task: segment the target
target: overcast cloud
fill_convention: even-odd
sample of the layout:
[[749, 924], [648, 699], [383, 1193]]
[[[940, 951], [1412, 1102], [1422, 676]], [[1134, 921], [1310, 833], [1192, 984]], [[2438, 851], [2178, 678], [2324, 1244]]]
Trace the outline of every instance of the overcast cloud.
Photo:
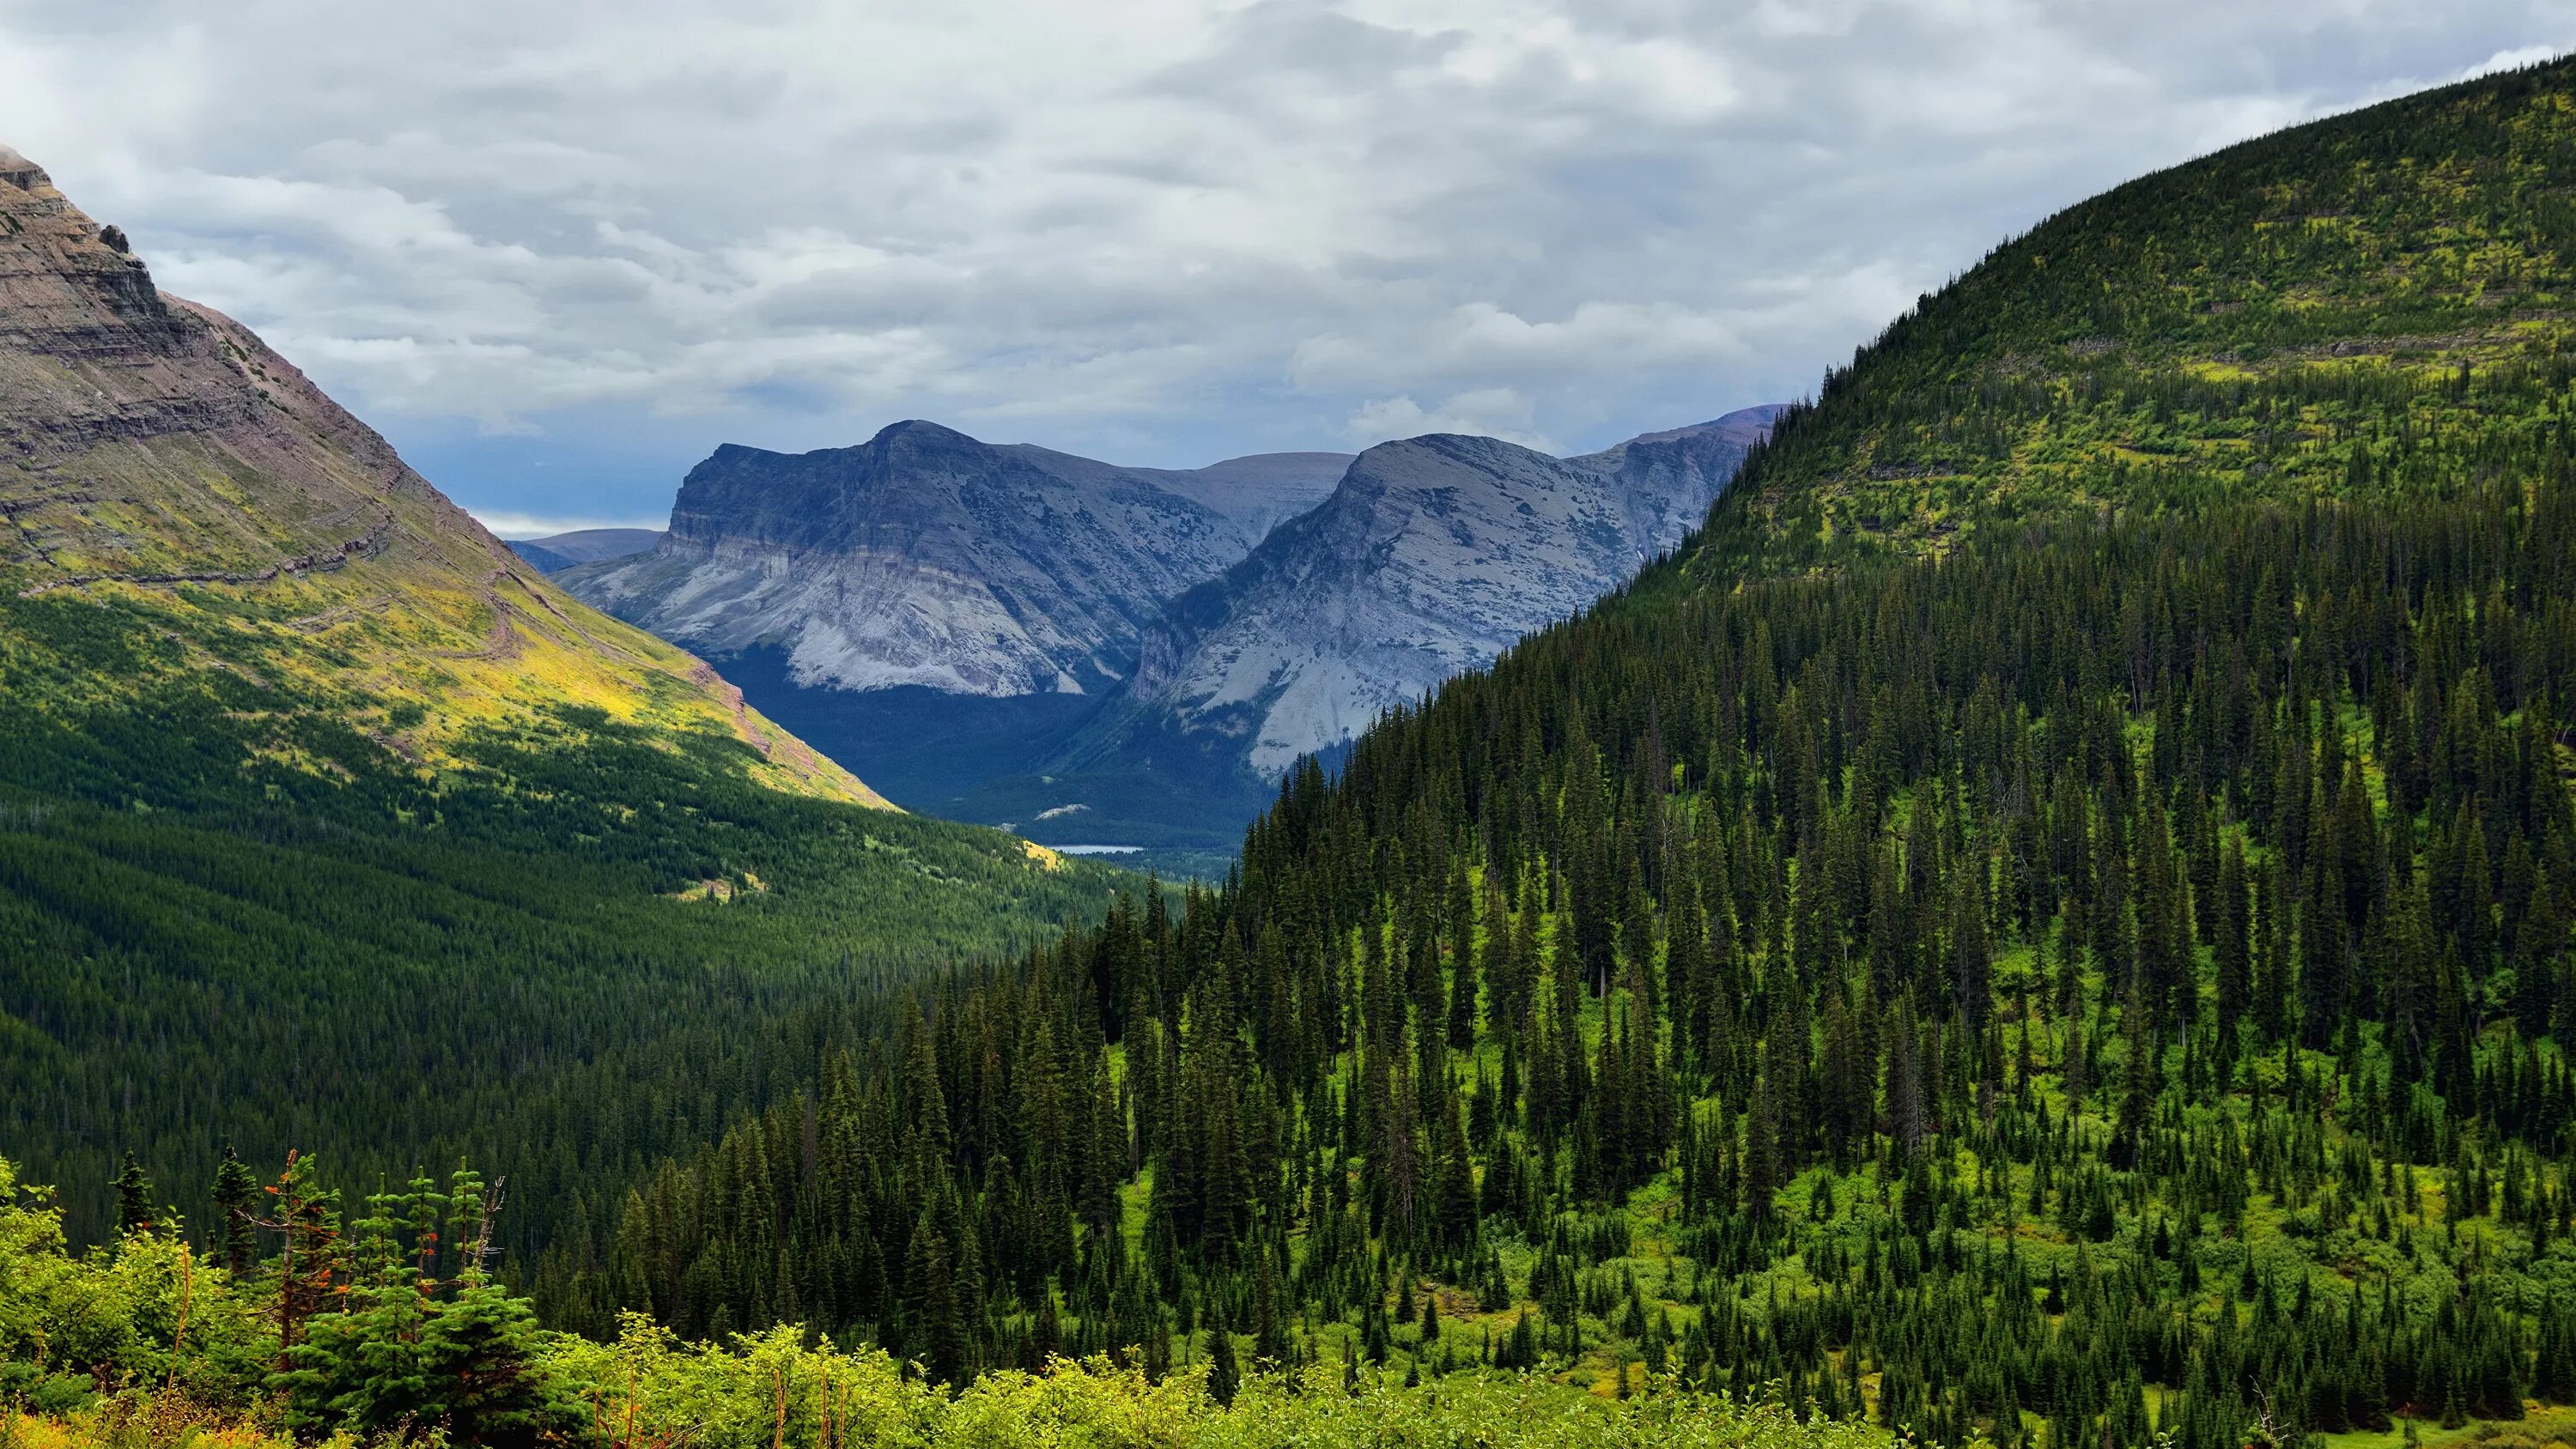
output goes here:
[[566, 522], [658, 522], [681, 473], [719, 440], [793, 449], [851, 443], [904, 416], [1132, 463], [1187, 466], [1247, 451], [1349, 447], [1430, 430], [1479, 430], [1566, 452], [1800, 393], [1905, 305], [2011, 233], [2116, 181], [2291, 122], [2576, 44], [2576, 0], [1753, 0], [1354, 0], [1350, 4], [1012, 1], [327, 5], [297, 0], [77, 5], [0, 0], [0, 130], [95, 216], [123, 224], [163, 285], [242, 319], [378, 427], [460, 502], [522, 533]]

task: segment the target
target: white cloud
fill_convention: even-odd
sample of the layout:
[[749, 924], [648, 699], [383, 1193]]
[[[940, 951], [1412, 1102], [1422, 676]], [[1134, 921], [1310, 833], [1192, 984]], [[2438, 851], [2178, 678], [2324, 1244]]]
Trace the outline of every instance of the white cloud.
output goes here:
[[[649, 516], [702, 446], [722, 437], [781, 446], [851, 441], [903, 415], [1157, 464], [1462, 426], [1579, 448], [1793, 393], [2003, 236], [2123, 178], [2327, 110], [2546, 55], [2576, 34], [2576, 0], [1781, 0], [1698, 6], [1655, 0], [1139, 0], [1111, 7], [986, 0], [939, 6], [583, 0], [548, 8], [479, 0], [408, 9], [239, 0], [216, 26], [179, 0], [92, 7], [0, 0], [0, 135], [45, 164], [86, 209], [125, 226], [164, 284], [236, 314], [400, 442], [524, 436], [558, 462], [618, 442], [595, 496], [513, 509]], [[668, 459], [639, 467], [630, 440], [649, 434]]]
[[1316, 393], [1401, 383], [1409, 379], [1465, 377], [1561, 378], [1568, 376], [1598, 377], [1678, 366], [1710, 367], [1749, 360], [1749, 351], [1732, 317], [1668, 304], [1585, 301], [1562, 319], [1529, 321], [1493, 303], [1480, 301], [1460, 306], [1442, 318], [1402, 318], [1402, 334], [1380, 323], [1364, 334], [1330, 334], [1305, 339], [1290, 356], [1290, 377], [1301, 388]]

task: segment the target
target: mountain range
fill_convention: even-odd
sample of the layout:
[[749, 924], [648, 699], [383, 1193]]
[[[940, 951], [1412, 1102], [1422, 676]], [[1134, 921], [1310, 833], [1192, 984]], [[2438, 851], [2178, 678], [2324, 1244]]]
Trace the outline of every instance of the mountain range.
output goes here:
[[1325, 504], [1285, 524], [1227, 573], [1174, 601], [1147, 637], [1117, 708], [1088, 724], [1064, 757], [1071, 766], [1113, 759], [1143, 736], [1196, 740], [1274, 781], [1299, 757], [1340, 747], [1389, 708], [1414, 702], [1448, 678], [1489, 663], [1525, 633], [1583, 608], [1681, 541], [1763, 435], [1780, 408], [1765, 405], [1685, 428], [1645, 435], [1598, 453], [1562, 460], [1491, 438], [1437, 434], [1378, 445], [1357, 457]]
[[791, 456], [728, 445], [684, 479], [666, 538], [652, 551], [571, 568], [558, 581], [584, 600], [716, 659], [754, 701], [909, 804], [1058, 841], [1219, 846], [1264, 803], [1291, 760], [1336, 749], [1381, 712], [1493, 658], [1523, 632], [1578, 609], [1681, 540], [1762, 434], [1776, 408], [1756, 408], [1565, 460], [1494, 439], [1436, 435], [1380, 445], [1358, 456], [1296, 452], [1237, 458], [1192, 471], [1127, 468], [1024, 445], [991, 445], [929, 422], [895, 423], [861, 446]]
[[929, 422], [894, 423], [860, 446], [789, 455], [728, 444], [683, 479], [665, 539], [651, 552], [567, 571], [563, 584], [597, 606], [718, 659], [763, 646], [783, 651], [787, 678], [799, 687], [861, 691], [916, 686], [960, 696], [1086, 695], [1113, 687], [1132, 671], [1138, 639], [1161, 601], [1217, 573], [1248, 551], [1277, 516], [1321, 498], [1347, 459], [1324, 453], [1239, 459], [1199, 474], [1125, 469], [1031, 446], [995, 447]]

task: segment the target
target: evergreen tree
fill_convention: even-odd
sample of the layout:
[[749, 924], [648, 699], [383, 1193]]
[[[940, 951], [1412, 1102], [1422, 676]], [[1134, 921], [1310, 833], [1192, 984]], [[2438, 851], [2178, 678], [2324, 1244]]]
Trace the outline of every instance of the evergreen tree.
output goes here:
[[1210, 1367], [1207, 1379], [1207, 1392], [1219, 1405], [1231, 1407], [1241, 1387], [1241, 1374], [1231, 1331], [1221, 1325], [1211, 1328], [1209, 1354]]
[[155, 1231], [155, 1215], [151, 1202], [152, 1188], [132, 1152], [128, 1151], [123, 1156], [121, 1168], [116, 1180], [117, 1210], [116, 1233], [121, 1238], [134, 1235], [149, 1235]]
[[214, 1238], [224, 1267], [237, 1278], [249, 1270], [256, 1251], [255, 1207], [259, 1196], [259, 1181], [226, 1142], [211, 1193], [217, 1227]]

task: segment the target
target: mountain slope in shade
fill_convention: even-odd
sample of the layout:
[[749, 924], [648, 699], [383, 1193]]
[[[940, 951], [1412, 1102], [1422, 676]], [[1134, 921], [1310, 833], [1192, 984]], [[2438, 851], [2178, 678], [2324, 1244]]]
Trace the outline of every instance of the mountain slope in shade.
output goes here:
[[558, 573], [582, 564], [630, 556], [652, 550], [665, 537], [661, 530], [636, 528], [604, 528], [573, 531], [529, 540], [507, 540], [509, 548], [548, 574]]
[[1326, 500], [1354, 457], [1345, 453], [1303, 451], [1245, 456], [1224, 460], [1196, 470], [1139, 470], [1164, 487], [1201, 504], [1234, 521], [1247, 551], [1281, 524]]
[[727, 444], [684, 479], [666, 540], [650, 554], [576, 568], [560, 581], [584, 600], [718, 659], [763, 649], [780, 653], [785, 681], [797, 688], [865, 691], [920, 687], [943, 694], [992, 698], [1098, 694], [1130, 672], [1139, 636], [1166, 600], [1243, 556], [1274, 516], [1325, 494], [1344, 460], [1337, 454], [1274, 455], [1190, 473], [1124, 468], [1026, 445], [994, 446], [929, 422], [894, 423], [861, 446], [789, 455]]
[[1198, 505], [1222, 519], [1242, 551], [1248, 551], [1280, 523], [1317, 505], [1328, 496], [1351, 460], [1351, 454], [1313, 451], [1247, 455], [1188, 470], [1157, 469], [1109, 464], [1031, 444], [996, 445], [993, 451], [1025, 463], [1063, 482], [1096, 489], [1139, 481]]
[[[379, 436], [335, 404], [247, 329], [210, 309], [159, 292], [118, 231], [93, 224], [26, 158], [0, 148], [0, 573], [0, 679], [74, 731], [84, 712], [131, 704], [141, 690], [221, 672], [265, 692], [251, 715], [268, 717], [270, 750], [296, 758], [300, 717], [325, 714], [420, 767], [450, 767], [469, 733], [559, 723], [565, 709], [593, 710], [604, 721], [738, 744], [750, 775], [781, 790], [882, 805], [855, 777], [761, 718], [702, 662], [571, 600], [405, 465]], [[116, 667], [88, 667], [65, 635], [116, 639]]]
[[1361, 454], [1326, 504], [1278, 529], [1241, 563], [1178, 600], [1145, 639], [1128, 688], [1076, 741], [1061, 763], [1075, 769], [1157, 752], [1204, 755], [1213, 766], [1236, 762], [1273, 779], [1300, 755], [1328, 750], [1358, 733], [1390, 706], [1411, 702], [1447, 678], [1490, 662], [1525, 633], [1583, 608], [1676, 544], [1697, 524], [1779, 409], [1766, 407], [1628, 441], [1602, 452], [1563, 460], [1490, 438], [1434, 435], [1380, 445]]

